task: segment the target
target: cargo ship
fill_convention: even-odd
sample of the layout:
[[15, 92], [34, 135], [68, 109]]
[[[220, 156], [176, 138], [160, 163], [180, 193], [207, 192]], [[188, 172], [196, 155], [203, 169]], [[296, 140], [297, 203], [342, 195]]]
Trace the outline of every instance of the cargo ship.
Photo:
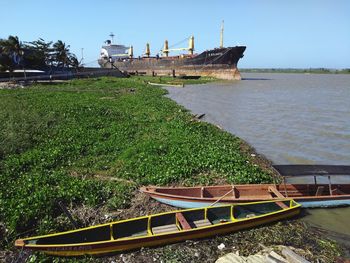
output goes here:
[[[240, 80], [241, 76], [237, 66], [239, 59], [241, 59], [246, 48], [245, 46], [223, 47], [223, 25], [221, 29], [220, 47], [204, 51], [199, 54], [194, 54], [194, 38], [192, 35], [189, 39], [188, 47], [182, 48], [170, 48], [166, 39], [162, 50], [155, 56], [151, 56], [150, 47], [148, 42], [144, 54], [138, 57], [134, 57], [133, 52], [133, 46], [128, 47], [123, 45], [113, 44], [113, 34], [111, 34], [112, 40], [107, 40], [106, 45], [102, 46], [100, 57], [98, 60], [99, 65], [104, 68], [116, 68], [125, 73], [129, 74], [158, 76], [161, 75], [169, 75], [175, 77], [208, 76], [222, 79], [235, 80]], [[174, 56], [170, 56], [169, 53], [175, 51], [182, 51], [183, 49], [189, 53]]]

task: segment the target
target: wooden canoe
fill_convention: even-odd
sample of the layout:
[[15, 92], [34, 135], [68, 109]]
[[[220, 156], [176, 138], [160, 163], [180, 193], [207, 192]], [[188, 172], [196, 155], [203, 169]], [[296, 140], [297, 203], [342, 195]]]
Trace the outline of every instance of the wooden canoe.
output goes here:
[[174, 211], [114, 222], [80, 229], [65, 232], [15, 240], [15, 246], [22, 249], [29, 249], [43, 252], [48, 254], [62, 256], [101, 255], [121, 251], [137, 249], [143, 247], [157, 246], [192, 239], [203, 238], [228, 233], [269, 223], [291, 217], [297, 215], [300, 211], [300, 205], [291, 199], [290, 200], [261, 202], [250, 203], [235, 205], [229, 205]]
[[219, 200], [218, 204], [225, 204], [263, 201], [292, 198], [303, 206], [308, 208], [315, 207], [333, 207], [350, 205], [350, 184], [282, 184], [278, 185], [272, 184], [248, 184], [246, 185], [230, 185], [208, 186], [186, 187], [154, 187], [150, 186], [140, 188], [142, 192], [163, 203], [182, 208], [193, 208], [212, 205], [215, 202]]

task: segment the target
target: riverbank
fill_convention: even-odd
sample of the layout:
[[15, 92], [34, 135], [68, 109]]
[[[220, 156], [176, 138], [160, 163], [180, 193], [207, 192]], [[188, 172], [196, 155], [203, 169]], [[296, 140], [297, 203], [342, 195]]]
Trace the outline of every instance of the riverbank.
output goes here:
[[[148, 199], [137, 192], [139, 186], [148, 184], [167, 185], [184, 185], [230, 183], [260, 183], [273, 181], [273, 174], [269, 166], [269, 162], [262, 157], [256, 158], [252, 148], [240, 139], [211, 124], [200, 122], [185, 109], [166, 97], [166, 90], [148, 85], [149, 78], [132, 77], [127, 79], [107, 78], [70, 81], [66, 83], [51, 85], [36, 85], [26, 89], [0, 90], [0, 125], [1, 129], [0, 164], [0, 183], [2, 191], [0, 197], [0, 224], [2, 259], [10, 261], [19, 254], [13, 247], [14, 238], [71, 229], [71, 225], [56, 203], [60, 200], [67, 206], [81, 227], [98, 223], [173, 209]], [[217, 249], [217, 242], [223, 243], [232, 250], [238, 250], [246, 254], [256, 251], [258, 243], [295, 246], [311, 250], [309, 258], [332, 262], [340, 250], [335, 243], [324, 238], [296, 220], [276, 224], [213, 239], [187, 242], [159, 248], [142, 250], [112, 257], [114, 261], [122, 262], [124, 257], [140, 262], [166, 261], [181, 262], [214, 260], [224, 252]], [[32, 260], [45, 262], [50, 259], [39, 254], [31, 255]], [[184, 80], [185, 83], [204, 83], [212, 79]], [[165, 83], [173, 80], [165, 78], [153, 78], [152, 82]], [[96, 259], [85, 258], [80, 261], [96, 263]], [[100, 258], [100, 263], [112, 259]]]
[[241, 72], [248, 73], [290, 73], [311, 74], [350, 74], [350, 69], [338, 69], [318, 68], [310, 68], [306, 69], [298, 68], [243, 68], [245, 69], [240, 69]]

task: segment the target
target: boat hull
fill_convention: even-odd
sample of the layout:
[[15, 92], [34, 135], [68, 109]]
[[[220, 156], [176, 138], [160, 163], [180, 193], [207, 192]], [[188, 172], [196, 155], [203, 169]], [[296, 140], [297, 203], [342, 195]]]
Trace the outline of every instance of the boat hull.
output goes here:
[[[235, 188], [245, 194], [242, 196], [237, 197], [227, 196], [224, 198], [220, 199], [232, 186], [228, 185], [224, 186], [217, 186], [205, 187], [205, 191], [207, 190], [212, 197], [201, 197], [200, 191], [202, 187], [181, 187], [177, 188], [147, 187], [141, 188], [141, 191], [158, 201], [169, 205], [181, 208], [197, 208], [205, 206], [209, 206], [218, 201], [215, 205], [230, 204], [275, 200], [279, 199], [280, 200], [292, 198], [306, 208], [331, 207], [350, 206], [350, 185], [343, 185], [342, 188], [347, 193], [329, 195], [302, 195], [306, 190], [312, 187], [309, 185], [286, 185], [287, 192], [284, 191], [284, 185], [277, 185], [277, 195], [270, 191], [269, 192], [269, 187], [276, 187], [272, 184], [263, 184], [261, 185], [236, 185]], [[295, 188], [299, 190], [298, 195], [290, 193], [293, 191], [296, 192]], [[328, 187], [328, 185], [317, 185], [323, 187]], [[334, 185], [340, 188], [342, 185]], [[178, 188], [179, 190], [178, 194], [175, 193]]]
[[263, 218], [249, 222], [246, 221], [229, 223], [229, 225], [221, 225], [210, 229], [210, 232], [206, 229], [194, 230], [194, 233], [186, 232], [178, 233], [139, 239], [132, 241], [119, 241], [111, 242], [107, 245], [93, 246], [94, 245], [82, 247], [83, 246], [66, 248], [67, 250], [54, 249], [48, 250], [41, 250], [44, 252], [51, 255], [62, 256], [73, 256], [90, 255], [105, 254], [138, 249], [142, 247], [152, 247], [175, 243], [187, 240], [206, 238], [218, 235], [221, 235], [235, 232], [282, 220], [296, 216], [300, 213], [299, 209], [294, 209], [283, 213]]
[[341, 199], [323, 200], [302, 200], [298, 201], [302, 206], [304, 208], [320, 208], [324, 207], [325, 208], [329, 207], [333, 207], [350, 206], [350, 198], [346, 199], [345, 197], [345, 199]]
[[[312, 208], [333, 207], [350, 206], [350, 197], [344, 199], [320, 200], [294, 199], [304, 208]], [[214, 199], [212, 202], [200, 201], [196, 201], [178, 200], [160, 197], [151, 196], [156, 200], [162, 203], [172, 206], [180, 208], [198, 208], [208, 206], [212, 204], [216, 201]], [[248, 202], [249, 201], [241, 201], [241, 202], [230, 200], [232, 201], [225, 201], [223, 202], [219, 202], [213, 205], [217, 206], [228, 203], [233, 204]], [[254, 201], [263, 201], [259, 199]]]
[[[62, 256], [102, 255], [112, 253], [137, 249], [143, 247], [148, 247], [159, 246], [183, 241], [193, 239], [205, 238], [217, 235], [221, 235], [278, 221], [298, 215], [300, 212], [300, 205], [292, 200], [289, 200], [284, 203], [278, 202], [265, 202], [251, 203], [239, 206], [223, 206], [215, 208], [211, 207], [206, 208], [175, 211], [145, 217], [137, 218], [131, 220], [148, 220], [148, 231], [152, 230], [153, 234], [149, 233], [143, 236], [139, 236], [114, 239], [112, 234], [114, 230], [113, 225], [122, 223], [127, 220], [111, 223], [89, 228], [50, 235], [17, 240], [15, 245], [23, 249], [30, 249], [43, 252], [51, 255]], [[210, 217], [215, 209], [230, 211], [228, 220], [220, 221], [212, 221], [212, 224], [201, 226], [196, 226], [196, 228], [180, 228], [175, 231], [156, 233], [154, 229], [149, 226], [150, 222], [154, 218], [182, 213], [188, 216], [192, 213], [204, 212], [206, 220]], [[87, 231], [103, 227], [111, 230], [111, 239], [106, 241], [98, 242], [67, 244], [42, 244], [34, 240], [39, 240], [80, 233], [79, 231]], [[240, 208], [236, 208], [241, 206], [244, 212], [250, 206], [254, 208], [260, 207], [262, 209], [260, 213], [252, 216], [247, 214], [241, 215]], [[279, 209], [274, 208], [269, 210], [272, 204]], [[193, 213], [192, 217], [197, 217]]]

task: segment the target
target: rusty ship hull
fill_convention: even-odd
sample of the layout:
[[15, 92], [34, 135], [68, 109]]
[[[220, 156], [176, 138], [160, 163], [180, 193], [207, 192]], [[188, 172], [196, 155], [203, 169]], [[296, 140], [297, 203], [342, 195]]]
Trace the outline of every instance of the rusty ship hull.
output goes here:
[[246, 48], [245, 46], [238, 46], [234, 47], [218, 48], [205, 51], [197, 55], [187, 55], [163, 57], [149, 57], [129, 58], [117, 59], [113, 61], [108, 57], [100, 58], [98, 62], [102, 68], [117, 68], [121, 71], [130, 74], [162, 75], [183, 76], [208, 76], [222, 79], [233, 80], [240, 80], [241, 76], [237, 66], [239, 59], [241, 59]]

